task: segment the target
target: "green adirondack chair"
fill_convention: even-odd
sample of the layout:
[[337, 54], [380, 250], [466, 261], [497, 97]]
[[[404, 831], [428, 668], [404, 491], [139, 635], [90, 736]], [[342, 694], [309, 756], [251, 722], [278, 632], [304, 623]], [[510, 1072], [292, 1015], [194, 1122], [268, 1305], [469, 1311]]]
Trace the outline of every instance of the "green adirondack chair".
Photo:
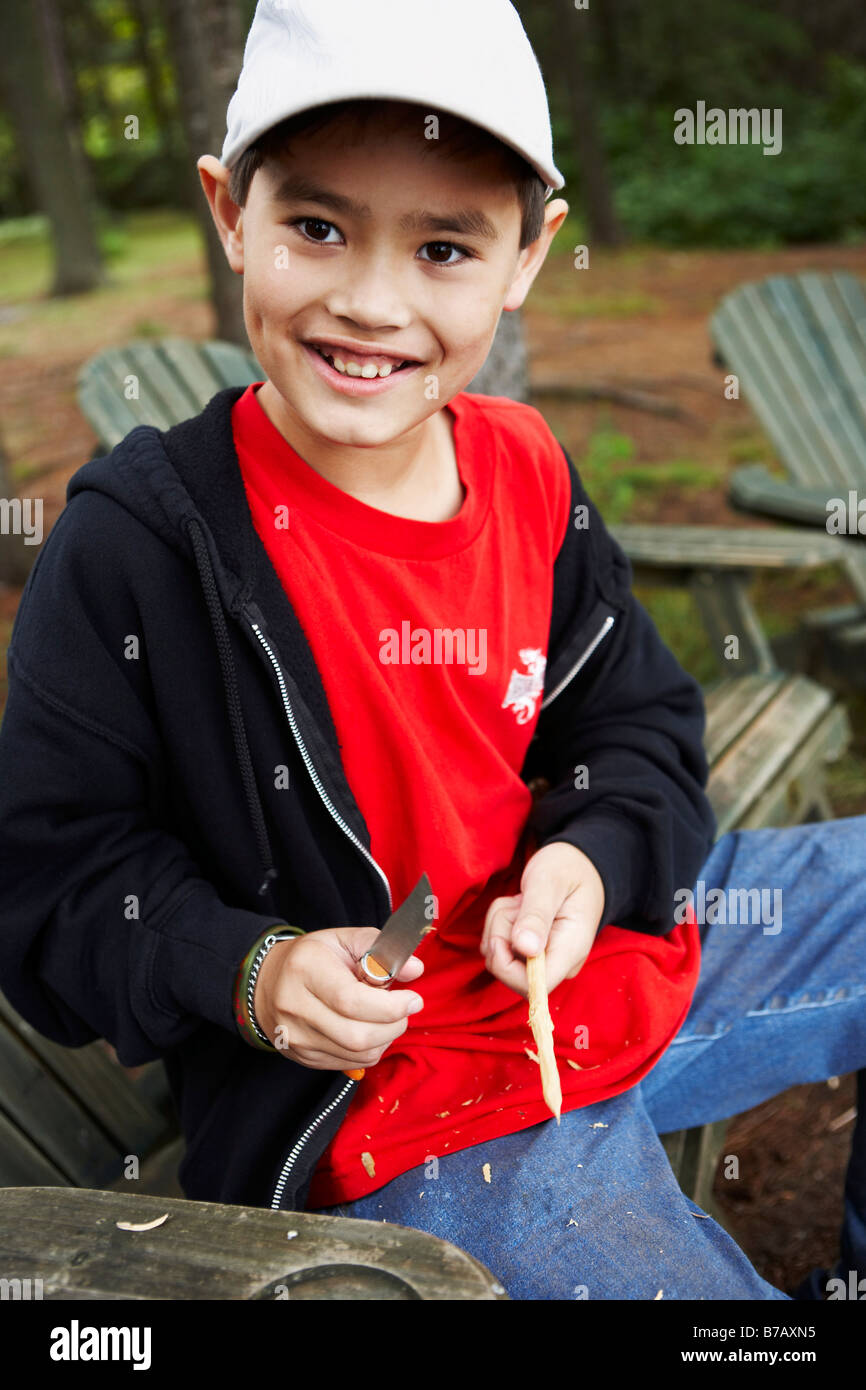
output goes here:
[[[830, 499], [849, 500], [866, 500], [866, 294], [860, 281], [848, 272], [807, 272], [789, 276], [776, 275], [742, 286], [724, 298], [709, 323], [719, 362], [738, 377], [741, 391], [762, 424], [788, 474], [788, 479], [776, 478], [763, 465], [748, 465], [733, 474], [730, 499], [745, 510], [826, 530]], [[825, 639], [827, 653], [839, 652], [845, 666], [866, 641], [866, 544], [852, 537], [842, 540], [839, 555], [857, 598], [853, 605], [809, 614], [805, 621], [806, 632]]]

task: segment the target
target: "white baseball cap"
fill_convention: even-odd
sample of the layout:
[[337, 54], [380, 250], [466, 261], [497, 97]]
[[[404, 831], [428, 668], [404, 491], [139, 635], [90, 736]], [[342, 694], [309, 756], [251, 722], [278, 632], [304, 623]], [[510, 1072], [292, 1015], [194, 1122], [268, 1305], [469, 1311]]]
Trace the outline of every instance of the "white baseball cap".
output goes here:
[[550, 192], [566, 182], [554, 162], [551, 125], [544, 79], [522, 23], [510, 0], [259, 0], [246, 41], [242, 71], [227, 110], [227, 133], [220, 158], [229, 169], [248, 146], [281, 120], [316, 106], [353, 99], [380, 99], [410, 102], [455, 115], [486, 130], [520, 154], [538, 173]]

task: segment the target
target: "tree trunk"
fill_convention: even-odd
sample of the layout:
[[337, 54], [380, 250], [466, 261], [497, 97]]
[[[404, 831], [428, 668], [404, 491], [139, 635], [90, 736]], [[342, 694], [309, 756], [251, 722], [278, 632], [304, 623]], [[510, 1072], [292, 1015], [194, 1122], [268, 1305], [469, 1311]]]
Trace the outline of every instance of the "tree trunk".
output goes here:
[[219, 156], [225, 136], [227, 107], [242, 65], [243, 47], [239, 10], [233, 0], [165, 0], [164, 10], [178, 82], [179, 101], [187, 148], [188, 175], [195, 187], [195, 212], [204, 238], [211, 283], [211, 295], [216, 318], [216, 334], [221, 338], [249, 347], [243, 316], [242, 277], [231, 271], [199, 183], [194, 161], [205, 152]]
[[474, 393], [509, 397], [515, 400], [525, 402], [529, 395], [528, 362], [520, 311], [509, 311], [502, 313], [495, 338], [484, 366], [466, 389]]
[[596, 116], [598, 104], [587, 56], [586, 42], [589, 11], [575, 11], [572, 0], [560, 0], [563, 23], [569, 26], [561, 40], [552, 44], [551, 55], [567, 105], [573, 142], [579, 161], [583, 201], [591, 240], [595, 245], [614, 246], [622, 244], [625, 238], [615, 210], [607, 164]]
[[[23, 535], [17, 534], [0, 534], [0, 585], [23, 586], [39, 551], [39, 547], [25, 544]], [[0, 437], [0, 498], [11, 500], [17, 495], [3, 441]]]
[[52, 296], [81, 293], [94, 289], [104, 279], [93, 213], [93, 194], [80, 137], [64, 95], [69, 89], [58, 18], [52, 0], [2, 0], [0, 7], [0, 82], [35, 205], [49, 217], [55, 262]]

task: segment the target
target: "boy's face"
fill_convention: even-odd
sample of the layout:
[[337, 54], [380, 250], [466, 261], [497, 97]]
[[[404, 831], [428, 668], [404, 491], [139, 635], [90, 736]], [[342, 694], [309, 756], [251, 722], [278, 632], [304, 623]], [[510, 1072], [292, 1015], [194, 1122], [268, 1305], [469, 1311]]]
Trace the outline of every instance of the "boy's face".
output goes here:
[[229, 200], [222, 166], [207, 156], [198, 165], [215, 177], [203, 181], [232, 268], [244, 276], [244, 311], [249, 340], [263, 369], [281, 399], [282, 419], [298, 448], [321, 442], [352, 447], [382, 447], [412, 432], [467, 386], [484, 363], [502, 310], [520, 307], [567, 208], [561, 200], [548, 207], [545, 230], [534, 246], [519, 250], [521, 211], [517, 193], [498, 157], [450, 157], [446, 149], [419, 149], [419, 133], [396, 121], [369, 125], [362, 140], [337, 123], [295, 140], [279, 160], [263, 165], [254, 176], [242, 211]]

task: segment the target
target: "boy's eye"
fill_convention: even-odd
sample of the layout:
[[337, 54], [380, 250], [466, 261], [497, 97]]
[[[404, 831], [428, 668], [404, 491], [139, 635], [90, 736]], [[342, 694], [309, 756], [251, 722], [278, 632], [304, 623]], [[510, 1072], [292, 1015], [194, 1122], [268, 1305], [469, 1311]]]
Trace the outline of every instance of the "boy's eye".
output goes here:
[[321, 219], [308, 217], [300, 219], [294, 224], [311, 240], [321, 243], [326, 243], [331, 240], [330, 233], [334, 233], [336, 238], [339, 238], [339, 233], [334, 225]]
[[432, 263], [438, 265], [455, 265], [466, 259], [470, 258], [471, 253], [467, 250], [449, 242], [430, 242], [420, 249], [430, 254], [422, 259], [427, 259]]

